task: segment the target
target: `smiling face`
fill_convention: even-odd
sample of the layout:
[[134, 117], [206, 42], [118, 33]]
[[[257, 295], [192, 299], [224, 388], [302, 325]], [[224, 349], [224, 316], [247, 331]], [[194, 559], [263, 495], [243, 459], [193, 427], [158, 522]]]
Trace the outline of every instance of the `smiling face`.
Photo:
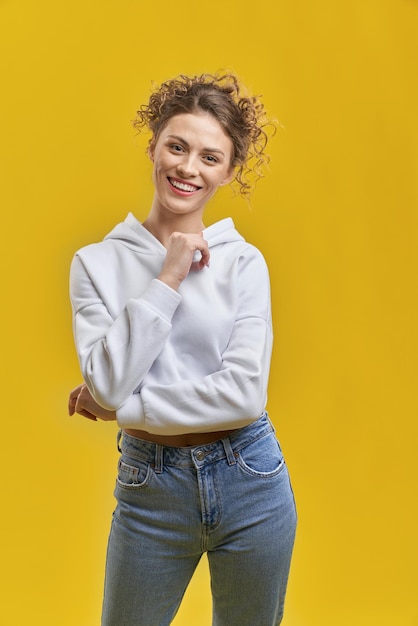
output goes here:
[[150, 145], [149, 154], [154, 164], [153, 179], [155, 190], [152, 211], [154, 215], [188, 216], [201, 224], [203, 211], [207, 201], [213, 196], [219, 186], [227, 183], [233, 178], [233, 168], [231, 164], [233, 147], [232, 142], [219, 123], [210, 113], [180, 114], [170, 118], [159, 134], [157, 140], [153, 139]]

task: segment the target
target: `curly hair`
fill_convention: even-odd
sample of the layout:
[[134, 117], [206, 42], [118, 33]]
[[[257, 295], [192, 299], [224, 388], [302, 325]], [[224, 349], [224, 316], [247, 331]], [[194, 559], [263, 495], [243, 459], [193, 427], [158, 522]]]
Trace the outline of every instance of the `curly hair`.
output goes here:
[[167, 121], [175, 115], [203, 111], [209, 113], [215, 117], [231, 140], [233, 145], [231, 164], [236, 170], [234, 179], [238, 184], [241, 195], [248, 196], [252, 187], [251, 181], [255, 182], [262, 177], [262, 167], [270, 161], [265, 149], [268, 139], [266, 126], [274, 127], [273, 123], [267, 120], [264, 107], [259, 98], [255, 96], [241, 95], [241, 89], [237, 77], [232, 74], [205, 74], [191, 77], [182, 75], [167, 81], [156, 87], [147, 104], [141, 106], [132, 125], [139, 131], [144, 127], [149, 128], [153, 134], [153, 138], [157, 138]]

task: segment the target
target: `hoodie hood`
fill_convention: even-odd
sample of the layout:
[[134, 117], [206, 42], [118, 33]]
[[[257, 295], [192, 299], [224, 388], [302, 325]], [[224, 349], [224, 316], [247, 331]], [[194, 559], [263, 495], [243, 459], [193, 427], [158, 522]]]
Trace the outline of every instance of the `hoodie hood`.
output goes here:
[[[109, 240], [118, 241], [125, 246], [143, 254], [157, 254], [166, 255], [166, 249], [161, 242], [144, 227], [135, 217], [132, 213], [129, 213], [124, 222], [119, 223], [115, 227], [104, 239]], [[245, 241], [236, 229], [231, 218], [225, 218], [204, 229], [203, 234], [204, 239], [208, 242], [209, 248], [231, 242]]]

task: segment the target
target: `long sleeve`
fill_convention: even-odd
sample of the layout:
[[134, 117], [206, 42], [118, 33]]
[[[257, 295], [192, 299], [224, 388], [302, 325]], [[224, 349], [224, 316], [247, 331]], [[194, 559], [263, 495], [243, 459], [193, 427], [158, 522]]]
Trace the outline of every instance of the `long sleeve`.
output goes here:
[[181, 296], [159, 280], [153, 278], [139, 297], [129, 298], [122, 309], [116, 316], [106, 304], [105, 287], [99, 288], [112, 278], [104, 275], [98, 288], [97, 281], [93, 282], [80, 256], [76, 255], [72, 262], [70, 278], [70, 288], [73, 311], [73, 323], [75, 339], [82, 375], [92, 395], [101, 406], [110, 410], [117, 409], [127, 401], [144, 378], [165, 344], [170, 333], [172, 318], [181, 300]]
[[167, 384], [160, 384], [154, 381], [148, 384], [146, 378], [139, 392], [132, 395], [117, 411], [118, 422], [121, 427], [142, 429], [151, 433], [174, 434], [222, 430], [241, 427], [256, 419], [262, 412], [265, 406], [272, 345], [272, 335], [269, 279], [264, 260], [255, 248], [248, 247], [239, 259], [237, 277], [237, 312], [228, 344], [222, 355], [222, 362], [219, 369], [197, 380], [191, 378]]

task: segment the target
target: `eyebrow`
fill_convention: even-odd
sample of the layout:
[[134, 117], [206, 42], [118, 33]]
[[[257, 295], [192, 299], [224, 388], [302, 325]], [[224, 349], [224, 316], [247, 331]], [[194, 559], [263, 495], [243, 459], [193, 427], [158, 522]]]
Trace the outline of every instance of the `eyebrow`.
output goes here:
[[[166, 138], [169, 139], [175, 139], [179, 141], [188, 147], [190, 147], [190, 144], [183, 137], [176, 135], [170, 135]], [[203, 148], [204, 153], [205, 152], [209, 152], [213, 153], [213, 152], [221, 154], [221, 155], [225, 156], [224, 152], [218, 148], [211, 148], [207, 147], [209, 148]]]

